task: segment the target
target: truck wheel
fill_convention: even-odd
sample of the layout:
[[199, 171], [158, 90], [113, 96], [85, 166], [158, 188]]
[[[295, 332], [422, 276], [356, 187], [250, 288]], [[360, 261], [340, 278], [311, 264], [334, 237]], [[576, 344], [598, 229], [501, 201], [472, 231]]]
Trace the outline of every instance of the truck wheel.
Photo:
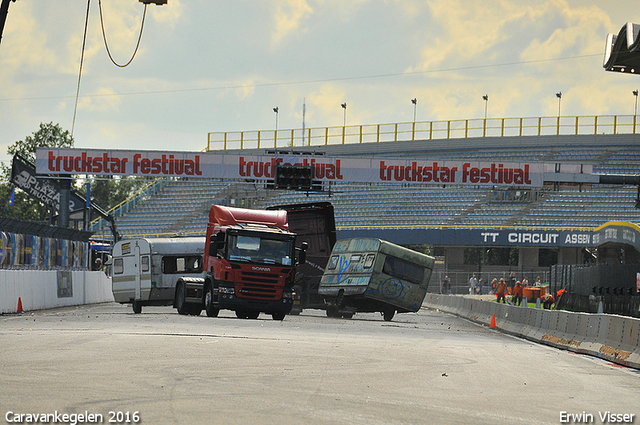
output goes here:
[[354, 314], [355, 313], [342, 313], [342, 318], [348, 319], [352, 319], [352, 318]]
[[383, 314], [384, 321], [391, 321], [395, 314], [395, 309], [388, 309], [384, 311]]
[[199, 316], [202, 310], [203, 309], [201, 304], [199, 305], [193, 305], [189, 306], [188, 310], [188, 314], [190, 315]]
[[180, 284], [179, 284], [176, 290], [175, 298], [175, 305], [177, 310], [180, 315], [185, 315], [189, 314], [189, 310], [185, 302], [184, 285]]
[[246, 313], [246, 318], [248, 319], [252, 319], [254, 320], [258, 318], [260, 313], [259, 311], [252, 311]]
[[328, 306], [326, 312], [327, 317], [333, 318], [340, 317], [340, 314], [338, 308], [334, 306]]
[[219, 308], [214, 307], [213, 297], [213, 288], [211, 285], [207, 285], [205, 291], [204, 299], [205, 309], [206, 313], [208, 317], [217, 317], [219, 313]]
[[132, 304], [133, 312], [136, 314], [140, 314], [142, 311], [142, 304], [138, 301], [133, 301]]
[[235, 313], [237, 318], [242, 319], [247, 319], [247, 312], [243, 310], [236, 310]]
[[281, 313], [275, 313], [272, 315], [273, 320], [283, 321], [286, 315], [287, 314]]

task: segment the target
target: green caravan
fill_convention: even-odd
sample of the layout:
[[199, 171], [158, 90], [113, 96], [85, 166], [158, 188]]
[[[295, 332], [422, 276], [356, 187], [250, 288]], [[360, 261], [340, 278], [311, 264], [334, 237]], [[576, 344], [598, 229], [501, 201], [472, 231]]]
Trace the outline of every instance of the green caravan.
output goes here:
[[354, 238], [339, 241], [335, 244], [320, 283], [319, 292], [327, 303], [327, 315], [331, 317], [340, 317], [351, 318], [356, 312], [382, 312], [385, 321], [390, 321], [396, 313], [415, 312], [419, 310], [425, 297], [435, 260], [429, 256], [382, 240], [370, 238]]

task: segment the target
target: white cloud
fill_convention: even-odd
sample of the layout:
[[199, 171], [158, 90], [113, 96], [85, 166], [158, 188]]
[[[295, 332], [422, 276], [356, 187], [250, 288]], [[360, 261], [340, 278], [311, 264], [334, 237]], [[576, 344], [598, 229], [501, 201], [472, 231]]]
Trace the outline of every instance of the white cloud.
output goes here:
[[302, 21], [314, 12], [312, 8], [311, 8], [306, 0], [278, 0], [274, 17], [275, 28], [272, 37], [272, 44], [276, 44], [293, 32], [299, 29]]

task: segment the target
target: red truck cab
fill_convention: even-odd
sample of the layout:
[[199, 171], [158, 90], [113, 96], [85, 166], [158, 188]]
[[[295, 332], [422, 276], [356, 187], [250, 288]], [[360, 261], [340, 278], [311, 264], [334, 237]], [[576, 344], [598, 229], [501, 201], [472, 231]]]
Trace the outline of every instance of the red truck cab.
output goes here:
[[176, 292], [176, 306], [181, 314], [199, 314], [204, 307], [209, 317], [216, 317], [221, 309], [234, 310], [238, 318], [257, 318], [261, 312], [269, 314], [276, 320], [281, 320], [290, 312], [293, 305], [293, 289], [296, 265], [304, 262], [307, 243], [303, 243], [301, 248], [296, 248], [296, 234], [289, 231], [286, 211], [251, 210], [214, 205], [210, 209], [206, 238], [208, 245], [205, 249], [204, 263], [207, 271], [205, 279], [184, 279], [180, 290], [184, 296], [182, 300], [180, 292]]

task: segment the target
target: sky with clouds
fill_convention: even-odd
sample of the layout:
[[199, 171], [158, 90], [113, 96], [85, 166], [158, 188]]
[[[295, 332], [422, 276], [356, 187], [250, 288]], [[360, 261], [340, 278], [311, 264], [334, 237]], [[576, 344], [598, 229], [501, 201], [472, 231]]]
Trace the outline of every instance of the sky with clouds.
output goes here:
[[[562, 91], [562, 115], [634, 114], [634, 90], [640, 87], [640, 76], [605, 72], [602, 67], [606, 33], [617, 33], [626, 22], [640, 22], [635, 1], [567, 0], [170, 0], [164, 6], [148, 5], [140, 47], [130, 66], [119, 68], [110, 62], [103, 39], [98, 0], [20, 0], [11, 3], [0, 46], [0, 160], [7, 161], [6, 147], [37, 130], [40, 123], [54, 122], [73, 132], [77, 147], [98, 148], [200, 151], [206, 147], [208, 132], [274, 129], [276, 105], [279, 129], [301, 129], [304, 102], [306, 127], [342, 126], [344, 117], [341, 102], [348, 105], [347, 125], [404, 122], [413, 121], [414, 107], [410, 99], [417, 99], [417, 121], [483, 118], [485, 105], [482, 95], [489, 94], [488, 113], [489, 117], [524, 117], [555, 116], [558, 112], [557, 92]], [[122, 65], [130, 59], [138, 38], [144, 5], [137, 0], [101, 0], [106, 38], [113, 58]], [[73, 119], [86, 13], [89, 3], [89, 22], [75, 124]]]

